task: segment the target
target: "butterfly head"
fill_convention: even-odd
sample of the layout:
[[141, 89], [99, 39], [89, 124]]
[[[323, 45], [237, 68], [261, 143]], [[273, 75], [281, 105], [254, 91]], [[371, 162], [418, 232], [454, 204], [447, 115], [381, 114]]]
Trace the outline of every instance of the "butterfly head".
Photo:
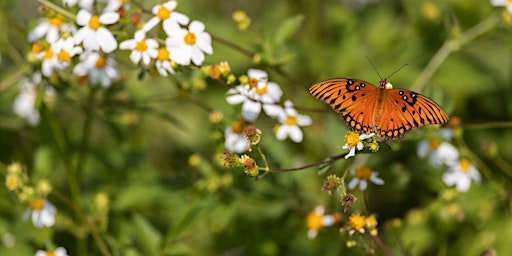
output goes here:
[[387, 82], [387, 78], [382, 78], [379, 82], [379, 88], [382, 89], [392, 89], [393, 87], [391, 83]]

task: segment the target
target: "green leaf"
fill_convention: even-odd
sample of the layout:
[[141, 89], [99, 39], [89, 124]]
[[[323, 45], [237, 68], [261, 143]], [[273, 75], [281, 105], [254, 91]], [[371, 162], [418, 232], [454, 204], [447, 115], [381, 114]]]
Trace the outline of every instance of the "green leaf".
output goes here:
[[146, 218], [136, 213], [133, 218], [133, 223], [138, 235], [140, 244], [144, 249], [147, 255], [158, 255], [159, 248], [162, 240], [160, 233], [156, 230]]
[[304, 16], [300, 14], [291, 17], [287, 19], [280, 23], [276, 30], [274, 40], [274, 45], [278, 46], [282, 44], [286, 41], [290, 39], [298, 30], [302, 24], [304, 17]]

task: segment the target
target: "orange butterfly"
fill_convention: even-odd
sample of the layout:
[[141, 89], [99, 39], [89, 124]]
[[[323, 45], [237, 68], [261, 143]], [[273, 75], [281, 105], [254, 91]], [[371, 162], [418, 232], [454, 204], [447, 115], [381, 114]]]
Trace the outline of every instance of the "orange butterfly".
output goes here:
[[447, 113], [436, 103], [427, 97], [412, 91], [406, 89], [394, 88], [387, 82], [386, 78], [381, 79], [378, 87], [368, 82], [355, 79], [341, 78], [339, 79], [331, 79], [320, 82], [314, 85], [309, 89], [311, 94], [317, 98], [326, 102], [336, 111], [341, 114], [347, 125], [359, 133], [374, 133], [378, 136], [385, 139], [394, 139], [402, 136], [411, 129], [420, 127], [429, 124], [438, 124], [445, 123], [448, 119]]

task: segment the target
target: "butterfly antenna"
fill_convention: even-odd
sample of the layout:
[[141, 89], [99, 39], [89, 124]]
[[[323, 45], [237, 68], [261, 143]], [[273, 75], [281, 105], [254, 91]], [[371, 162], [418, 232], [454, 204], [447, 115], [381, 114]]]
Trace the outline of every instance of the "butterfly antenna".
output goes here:
[[378, 75], [380, 80], [382, 80], [382, 77], [374, 65], [371, 60], [368, 56], [365, 56], [365, 57], [376, 72]]
[[399, 71], [403, 68], [409, 65], [410, 64], [405, 63], [407, 64], [403, 64], [403, 65], [393, 72], [387, 77], [388, 79], [393, 75]]

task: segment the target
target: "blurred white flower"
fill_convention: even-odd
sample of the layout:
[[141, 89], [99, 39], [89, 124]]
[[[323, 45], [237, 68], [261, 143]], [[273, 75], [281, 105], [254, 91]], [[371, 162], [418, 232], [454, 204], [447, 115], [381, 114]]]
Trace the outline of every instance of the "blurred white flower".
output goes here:
[[211, 41], [211, 37], [208, 33], [204, 31], [205, 25], [199, 21], [192, 21], [189, 26], [188, 30], [180, 28], [172, 34], [166, 39], [166, 45], [171, 51], [171, 59], [175, 62], [181, 65], [189, 65], [191, 61], [196, 65], [201, 65], [205, 58], [205, 54], [213, 54], [213, 50]]
[[[30, 126], [35, 126], [39, 124], [40, 118], [39, 112], [36, 108], [37, 90], [41, 83], [42, 79], [41, 73], [35, 72], [30, 79], [26, 78], [21, 81], [19, 86], [20, 92], [13, 102], [13, 110], [15, 114], [26, 119]], [[46, 87], [44, 90], [44, 100], [47, 101], [53, 100], [51, 99], [55, 97], [55, 92], [52, 87]]]
[[118, 80], [119, 76], [119, 72], [116, 68], [116, 63], [114, 59], [110, 56], [106, 56], [97, 52], [86, 52], [80, 56], [81, 58], [81, 62], [77, 64], [73, 70], [73, 73], [80, 76], [88, 76], [91, 84], [96, 85], [98, 84], [107, 89], [114, 81]]
[[143, 65], [148, 65], [152, 58], [156, 58], [158, 55], [158, 44], [156, 40], [152, 39], [146, 39], [145, 32], [143, 31], [137, 31], [134, 35], [134, 39], [126, 40], [120, 43], [119, 48], [123, 50], [132, 50], [130, 55], [130, 59], [133, 63], [138, 64], [142, 58]]
[[31, 216], [32, 222], [36, 228], [46, 227], [50, 227], [54, 225], [55, 221], [56, 209], [50, 202], [45, 199], [39, 197], [33, 200], [29, 201], [29, 206], [24, 215], [24, 219], [27, 219], [30, 214]]
[[350, 181], [348, 185], [349, 189], [354, 189], [359, 183], [359, 189], [362, 191], [366, 190], [366, 189], [368, 185], [368, 181], [370, 181], [375, 184], [379, 185], [383, 185], [385, 183], [384, 182], [381, 178], [377, 177], [378, 173], [365, 166], [362, 166], [351, 170], [351, 174], [355, 177]]
[[276, 117], [282, 112], [282, 108], [275, 103], [279, 101], [282, 95], [282, 92], [279, 86], [273, 82], [268, 82], [268, 76], [265, 71], [256, 69], [249, 69], [248, 74], [249, 80], [247, 84], [239, 85], [229, 90], [226, 94], [226, 101], [232, 105], [243, 103], [242, 108], [242, 115], [245, 120], [252, 122], [258, 118], [262, 108], [266, 114], [272, 117]]
[[46, 35], [45, 39], [47, 42], [52, 43], [56, 41], [59, 37], [59, 32], [72, 32], [74, 29], [74, 25], [64, 22], [64, 16], [58, 12], [54, 17], [41, 19], [39, 24], [29, 33], [28, 38], [28, 42], [33, 42], [41, 38]]
[[142, 29], [143, 31], [147, 32], [154, 28], [156, 25], [162, 21], [162, 25], [164, 30], [166, 34], [170, 36], [176, 33], [180, 28], [180, 24], [185, 25], [189, 22], [189, 18], [185, 15], [174, 11], [177, 6], [177, 2], [173, 0], [165, 3], [157, 5], [152, 8], [152, 12], [155, 16], [145, 23]]
[[156, 68], [160, 75], [165, 76], [167, 76], [169, 73], [173, 74], [175, 73], [173, 68], [172, 65], [170, 57], [170, 51], [167, 47], [162, 47], [157, 50], [157, 55], [155, 64]]
[[291, 101], [288, 100], [284, 103], [285, 107], [278, 116], [278, 120], [281, 124], [276, 132], [276, 138], [279, 140], [283, 140], [289, 137], [293, 141], [297, 143], [301, 142], [303, 138], [303, 134], [300, 128], [302, 126], [306, 126], [311, 125], [312, 121], [310, 117], [305, 115], [298, 114], [294, 107]]
[[35, 255], [36, 256], [68, 256], [67, 251], [66, 249], [62, 247], [58, 247], [56, 250], [52, 251], [48, 251], [38, 250]]
[[91, 10], [94, 2], [94, 0], [64, 0], [62, 1], [65, 6], [72, 7], [78, 4], [79, 7], [83, 9]]
[[493, 6], [502, 6], [506, 7], [507, 11], [511, 14], [512, 14], [512, 1], [506, 0], [492, 0], [490, 1]]
[[76, 16], [76, 23], [82, 26], [74, 35], [75, 43], [83, 43], [84, 50], [93, 51], [97, 51], [101, 49], [104, 53], [109, 53], [113, 51], [117, 48], [117, 42], [111, 32], [106, 28], [102, 27], [102, 25], [107, 25], [116, 23], [119, 19], [120, 15], [116, 12], [106, 12], [100, 15], [93, 15], [88, 11], [84, 9], [81, 9]]
[[314, 210], [314, 211], [308, 214], [306, 221], [306, 225], [308, 229], [308, 231], [307, 235], [309, 239], [314, 239], [317, 235], [319, 230], [323, 227], [327, 226], [331, 226], [336, 222], [336, 218], [332, 215], [330, 215], [324, 214], [325, 210], [323, 206], [317, 206]]
[[349, 131], [345, 137], [346, 144], [341, 148], [345, 149], [349, 149], [349, 153], [345, 156], [345, 160], [353, 156], [355, 156], [356, 150], [356, 148], [358, 152], [364, 148], [364, 144], [361, 142], [364, 140], [372, 137], [376, 134], [373, 133], [369, 134], [357, 134], [359, 133], [353, 131]]
[[226, 128], [225, 133], [225, 148], [229, 151], [235, 153], [242, 153], [246, 151], [247, 149], [247, 143], [243, 133], [243, 125], [238, 122], [236, 122], [230, 126]]
[[459, 159], [459, 154], [456, 148], [451, 144], [447, 142], [443, 142], [435, 140], [423, 140], [418, 144], [417, 153], [419, 157], [424, 158], [428, 155], [430, 155], [429, 160], [430, 164], [435, 167], [439, 167], [443, 164], [451, 165], [455, 163]]
[[461, 192], [465, 192], [469, 190], [471, 183], [471, 179], [478, 183], [480, 182], [481, 178], [479, 173], [476, 167], [467, 159], [463, 159], [450, 166], [447, 171], [443, 174], [442, 178], [446, 185], [451, 186], [455, 185], [457, 190]]

